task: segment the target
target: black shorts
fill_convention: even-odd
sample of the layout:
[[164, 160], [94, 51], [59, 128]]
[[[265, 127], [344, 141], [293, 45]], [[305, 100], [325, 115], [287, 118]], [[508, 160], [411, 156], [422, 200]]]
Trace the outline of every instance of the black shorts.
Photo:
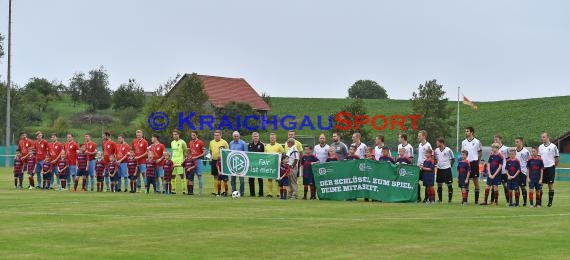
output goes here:
[[470, 163], [470, 167], [471, 171], [470, 178], [479, 178], [479, 161], [471, 161]]
[[136, 180], [137, 180], [137, 176], [135, 175], [128, 175], [129, 180], [133, 181]]
[[504, 174], [500, 173], [501, 183], [504, 184], [508, 182], [509, 181], [508, 178], [508, 174]]
[[525, 174], [521, 173], [520, 173], [518, 177], [519, 186], [523, 187], [527, 186], [527, 176]]
[[423, 172], [424, 171], [420, 170], [419, 175], [419, 181], [423, 181]]
[[23, 178], [23, 173], [14, 173], [14, 178]]
[[218, 174], [217, 164], [218, 160], [211, 160], [211, 175], [216, 176], [218, 176], [219, 172]]
[[545, 167], [543, 170], [543, 177], [542, 182], [543, 184], [554, 183], [555, 175], [555, 166], [550, 166], [552, 167]]
[[437, 183], [439, 184], [440, 183], [452, 184], [453, 182], [452, 177], [452, 173], [451, 168], [447, 168], [449, 169], [438, 169], [437, 173], [436, 182]]
[[77, 175], [75, 176], [79, 177], [84, 176], [88, 176], [89, 174], [88, 170], [86, 169], [78, 169], [77, 171]]
[[103, 182], [104, 181], [104, 177], [102, 176], [97, 176], [96, 178], [97, 182]]

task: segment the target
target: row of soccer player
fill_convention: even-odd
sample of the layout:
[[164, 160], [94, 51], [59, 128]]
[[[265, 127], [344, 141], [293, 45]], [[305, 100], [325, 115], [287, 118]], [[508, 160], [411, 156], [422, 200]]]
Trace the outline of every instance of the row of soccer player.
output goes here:
[[[266, 144], [260, 142], [258, 133], [252, 133], [252, 142], [248, 144], [241, 140], [239, 133], [235, 131], [232, 136], [233, 140], [229, 143], [222, 139], [220, 131], [216, 131], [213, 139], [209, 144], [212, 162], [211, 172], [215, 179], [213, 196], [220, 194], [217, 164], [219, 157], [219, 147], [226, 147], [233, 150], [286, 153], [294, 156], [289, 156], [293, 170], [298, 172], [303, 156], [303, 150], [300, 142], [294, 139], [294, 131], [288, 132], [288, 138], [294, 140], [293, 148], [287, 147], [287, 153], [284, 147], [276, 142], [277, 136], [273, 132], [269, 137], [270, 141]], [[328, 160], [329, 149], [333, 149], [338, 160], [369, 157], [378, 160], [389, 160], [390, 151], [384, 144], [384, 137], [380, 135], [376, 136], [374, 148], [369, 148], [361, 142], [359, 133], [354, 133], [350, 150], [342, 141], [336, 133], [332, 135], [333, 141], [330, 145], [326, 144], [326, 136], [322, 133], [319, 138], [319, 143], [313, 147], [315, 157], [321, 162]], [[38, 150], [34, 168], [39, 180], [42, 176], [40, 166], [47, 153], [60, 155], [62, 148], [67, 152], [66, 157], [69, 164], [69, 177], [75, 176], [77, 170], [74, 149], [78, 145], [68, 133], [65, 145], [59, 144], [56, 136], [52, 135], [50, 143], [42, 139], [42, 133], [38, 133], [34, 143], [23, 132], [20, 137], [19, 148], [24, 157], [31, 147]], [[180, 166], [184, 159], [184, 151], [189, 147], [192, 158], [196, 160], [196, 172], [199, 177], [200, 193], [202, 193], [202, 165], [201, 160], [206, 153], [205, 143], [198, 138], [198, 132], [193, 132], [188, 144], [180, 139], [179, 132], [172, 132], [172, 159], [175, 165], [173, 182], [176, 183], [176, 175], [184, 182], [184, 169]], [[451, 168], [454, 159], [452, 151], [446, 147], [444, 139], [439, 139], [438, 146], [434, 151], [434, 161], [437, 174], [438, 192], [439, 201], [442, 201], [442, 183], [448, 184], [448, 193], [452, 199], [453, 189], [451, 182]], [[138, 130], [132, 144], [138, 164], [137, 177], [137, 187], [139, 187], [146, 172], [146, 152], [148, 148], [160, 159], [165, 150], [165, 146], [161, 144], [158, 135], [153, 135], [150, 147], [142, 135], [142, 131]], [[462, 150], [467, 151], [470, 168], [470, 177], [475, 185], [475, 203], [478, 203], [479, 191], [478, 179], [482, 145], [474, 136], [474, 130], [471, 126], [465, 130], [466, 138], [462, 143]], [[126, 154], [131, 148], [120, 135], [117, 143], [111, 140], [109, 133], [105, 133], [103, 141], [103, 160], [108, 165], [110, 158], [110, 154], [114, 154], [120, 164], [118, 175], [125, 180], [125, 188], [128, 175], [125, 162]], [[550, 142], [547, 132], [541, 135], [543, 142], [538, 151], [541, 158], [548, 157], [545, 161], [545, 177], [542, 182], [549, 184], [549, 198], [553, 197], [554, 164], [558, 162], [558, 151], [555, 145]], [[97, 145], [90, 140], [90, 135], [86, 133], [84, 142], [85, 152], [88, 157], [88, 174], [91, 178], [91, 189], [93, 189], [93, 176], [95, 172], [95, 162], [94, 157]], [[425, 160], [425, 151], [433, 148], [427, 141], [427, 134], [424, 130], [418, 133], [418, 156], [417, 165], [422, 167]], [[398, 151], [405, 153], [398, 159], [401, 163], [407, 160], [412, 161], [414, 155], [412, 146], [408, 143], [407, 134], [401, 134], [399, 140]], [[517, 150], [516, 157], [521, 162], [521, 173], [526, 176], [527, 172], [526, 163], [531, 155], [524, 147], [522, 138], [517, 138], [516, 143]], [[297, 173], [290, 175], [288, 197], [295, 198], [297, 191]], [[504, 158], [508, 157], [507, 147], [502, 144], [502, 138], [498, 134], [494, 140], [499, 146], [499, 150]], [[507, 186], [506, 168], [502, 166], [500, 178], [503, 182], [505, 190], [508, 191]], [[249, 178], [250, 196], [255, 196], [255, 179]], [[164, 172], [160, 164], [155, 174], [159, 182], [164, 176]], [[263, 196], [263, 180], [258, 180], [259, 186], [259, 196]], [[240, 194], [244, 193], [244, 180], [240, 177]], [[268, 196], [272, 196], [273, 190], [273, 183], [270, 179]], [[232, 176], [232, 191], [236, 191], [236, 178]], [[523, 196], [526, 203], [526, 189], [522, 188]], [[426, 189], [425, 197], [429, 197], [428, 193], [430, 189]], [[33, 175], [30, 181], [33, 188]], [[120, 180], [116, 186], [120, 189]], [[523, 181], [520, 185], [525, 185], [527, 181]], [[502, 164], [506, 167], [506, 159]], [[156, 188], [160, 191], [161, 184]], [[42, 147], [47, 149], [42, 153]], [[314, 185], [308, 184], [314, 190]], [[423, 172], [419, 177], [423, 179]], [[495, 192], [490, 192], [493, 197]], [[418, 188], [418, 200], [420, 195]]]

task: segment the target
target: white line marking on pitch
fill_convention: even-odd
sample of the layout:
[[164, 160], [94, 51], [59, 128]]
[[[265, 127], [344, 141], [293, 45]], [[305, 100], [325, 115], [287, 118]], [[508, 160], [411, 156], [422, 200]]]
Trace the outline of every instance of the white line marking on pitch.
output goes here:
[[[484, 219], [498, 219], [515, 218], [538, 217], [561, 217], [570, 216], [570, 213], [546, 214], [534, 214], [512, 215], [505, 215], [461, 217], [460, 216], [454, 217], [390, 217], [368, 218], [348, 218], [344, 217], [340, 218], [312, 217], [262, 217], [240, 216], [231, 216], [227, 217], [221, 216], [188, 216], [184, 214], [169, 214], [161, 213], [158, 217], [168, 218], [173, 217], [179, 217], [189, 219], [220, 220], [233, 220], [237, 219], [250, 220], [293, 220], [291, 221], [307, 220], [346, 221], [364, 221], [387, 220], [461, 220]], [[73, 216], [91, 216], [95, 217], [128, 218], [144, 218], [148, 220], [149, 216], [137, 216], [118, 214], [99, 214], [91, 213], [87, 214], [79, 213], [52, 213], [30, 212], [13, 212], [15, 213], [25, 215]]]

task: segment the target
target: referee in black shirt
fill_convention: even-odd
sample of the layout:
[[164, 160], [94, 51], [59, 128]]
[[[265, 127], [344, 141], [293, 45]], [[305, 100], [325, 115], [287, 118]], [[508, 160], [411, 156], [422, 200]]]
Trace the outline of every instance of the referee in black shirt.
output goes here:
[[[264, 152], [265, 148], [263, 143], [259, 141], [259, 133], [257, 132], [253, 132], [252, 135], [252, 141], [248, 146], [248, 151], [251, 152]], [[249, 178], [249, 185], [250, 195], [251, 197], [255, 197], [255, 178]], [[263, 189], [263, 178], [258, 178], [259, 192], [259, 197], [263, 197], [264, 196]]]

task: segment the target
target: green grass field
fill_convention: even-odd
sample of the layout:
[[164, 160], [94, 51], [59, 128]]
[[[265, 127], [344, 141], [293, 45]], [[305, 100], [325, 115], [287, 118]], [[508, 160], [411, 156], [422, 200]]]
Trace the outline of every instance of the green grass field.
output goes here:
[[[457, 204], [459, 193], [455, 192], [455, 203], [439, 205], [317, 201], [287, 200], [243, 197], [239, 199], [175, 195], [170, 196], [120, 193], [78, 193], [34, 190], [14, 190], [9, 169], [0, 167], [0, 210], [0, 249], [2, 259], [139, 259], [209, 259], [213, 258], [266, 259], [324, 258], [343, 259], [414, 258], [454, 259], [475, 258], [550, 258], [567, 259], [570, 254], [570, 196], [570, 182], [557, 182], [554, 208], [506, 208], [501, 194], [499, 207], [461, 206]], [[211, 178], [206, 178], [206, 193], [211, 191]]]

